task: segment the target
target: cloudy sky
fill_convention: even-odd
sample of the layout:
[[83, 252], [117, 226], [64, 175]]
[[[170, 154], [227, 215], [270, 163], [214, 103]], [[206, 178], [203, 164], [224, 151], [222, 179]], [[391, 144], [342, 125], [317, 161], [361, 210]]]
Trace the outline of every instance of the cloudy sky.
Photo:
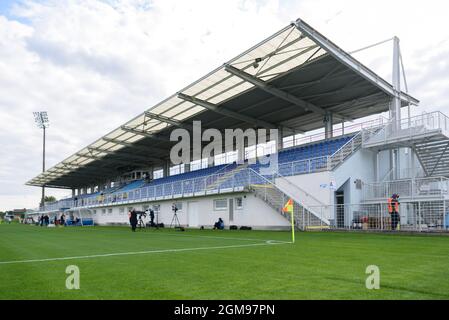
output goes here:
[[[211, 70], [300, 17], [346, 50], [351, 51], [396, 35], [400, 38], [410, 92], [421, 101], [421, 106], [412, 112], [439, 110], [449, 113], [449, 2], [445, 0], [246, 0], [188, 0], [102, 0], [0, 0], [0, 210], [37, 206], [40, 196], [40, 188], [23, 186], [25, 182], [41, 171], [41, 131], [35, 127], [32, 111], [48, 110], [51, 124], [48, 134], [47, 167], [50, 167]], [[391, 43], [355, 56], [388, 80], [391, 76]], [[48, 190], [47, 193], [59, 197], [68, 191]]]

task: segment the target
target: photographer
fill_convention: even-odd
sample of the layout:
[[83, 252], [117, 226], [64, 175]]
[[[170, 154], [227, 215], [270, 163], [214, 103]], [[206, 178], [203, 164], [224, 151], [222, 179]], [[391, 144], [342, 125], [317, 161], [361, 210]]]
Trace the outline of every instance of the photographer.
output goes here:
[[133, 209], [128, 212], [129, 220], [133, 233], [134, 232], [136, 231], [137, 221], [137, 213], [135, 209]]
[[155, 226], [154, 219], [155, 215], [153, 210], [152, 209], [148, 209], [147, 211], [149, 215], [150, 219], [150, 226], [153, 227]]

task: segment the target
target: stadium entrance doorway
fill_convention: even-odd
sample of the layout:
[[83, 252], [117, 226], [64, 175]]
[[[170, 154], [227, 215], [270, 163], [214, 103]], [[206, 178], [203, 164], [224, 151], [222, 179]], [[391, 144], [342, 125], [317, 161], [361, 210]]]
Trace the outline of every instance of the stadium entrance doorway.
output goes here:
[[190, 201], [192, 202], [188, 202], [188, 221], [189, 227], [198, 227], [199, 225], [198, 206], [198, 202], [194, 201]]
[[345, 220], [345, 216], [344, 197], [344, 191], [337, 191], [336, 194], [336, 205], [337, 203], [336, 210], [336, 222], [337, 228], [344, 228]]

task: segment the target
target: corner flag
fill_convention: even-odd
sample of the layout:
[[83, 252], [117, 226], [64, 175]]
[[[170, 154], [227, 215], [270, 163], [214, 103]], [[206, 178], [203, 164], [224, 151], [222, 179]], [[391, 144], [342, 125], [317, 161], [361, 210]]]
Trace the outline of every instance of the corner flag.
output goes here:
[[291, 199], [289, 199], [282, 209], [283, 212], [290, 213], [291, 215], [292, 236], [292, 241], [293, 243], [295, 242], [295, 238], [294, 221], [294, 217], [293, 200]]
[[293, 200], [291, 199], [289, 199], [287, 203], [285, 205], [282, 210], [284, 212], [291, 213], [292, 215], [293, 211]]

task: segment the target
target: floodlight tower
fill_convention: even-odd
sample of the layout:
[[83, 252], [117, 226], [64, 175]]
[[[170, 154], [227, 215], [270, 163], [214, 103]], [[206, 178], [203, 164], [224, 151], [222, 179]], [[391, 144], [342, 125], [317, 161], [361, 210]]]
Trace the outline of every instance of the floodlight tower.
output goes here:
[[[39, 128], [43, 129], [43, 153], [42, 168], [42, 172], [45, 172], [45, 157], [46, 135], [46, 130], [49, 126], [49, 122], [48, 115], [46, 111], [42, 111], [40, 112], [33, 112], [35, 120], [36, 123]], [[44, 198], [45, 200], [45, 187], [43, 184], [42, 189], [42, 194], [40, 207], [43, 208], [45, 203]]]

